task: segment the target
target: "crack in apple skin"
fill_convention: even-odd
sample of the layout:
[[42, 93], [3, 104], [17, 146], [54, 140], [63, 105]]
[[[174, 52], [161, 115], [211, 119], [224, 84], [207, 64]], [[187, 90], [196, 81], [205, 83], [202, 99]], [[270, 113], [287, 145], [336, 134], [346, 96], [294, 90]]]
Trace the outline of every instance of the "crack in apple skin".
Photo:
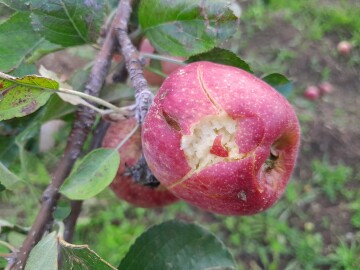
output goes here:
[[[227, 143], [232, 143], [232, 147], [236, 152], [229, 157], [229, 155], [225, 156], [218, 156], [204, 166], [205, 165], [200, 166], [200, 160], [195, 166], [191, 160], [191, 155], [187, 153], [183, 146], [183, 141], [186, 136], [191, 138], [195, 136], [194, 132], [197, 126], [201, 125], [201, 123], [212, 117], [222, 122], [229, 121], [233, 121], [232, 125], [236, 128], [231, 135], [242, 132], [236, 123], [238, 119], [232, 119], [222, 108], [216, 100], [210, 93], [203, 79], [202, 73], [201, 66], [197, 66], [197, 79], [199, 82], [199, 84], [206, 97], [217, 110], [218, 114], [211, 116], [207, 116], [201, 119], [191, 127], [191, 134], [189, 135], [182, 134], [181, 130], [179, 130], [182, 135], [181, 142], [182, 140], [181, 149], [185, 152], [185, 156], [191, 169], [186, 175], [169, 186], [169, 189], [172, 189], [178, 185], [184, 182], [195, 174], [199, 174], [203, 170], [219, 162], [235, 162], [253, 155], [258, 146], [262, 144], [263, 136], [261, 137], [260, 142], [256, 142], [254, 149], [250, 149], [248, 153], [241, 153], [238, 146], [235, 141], [235, 138], [231, 138], [232, 142], [227, 141]], [[207, 157], [212, 157], [211, 148], [210, 149], [203, 154], [209, 156]], [[215, 128], [209, 123], [207, 128], [209, 129]], [[215, 140], [219, 135], [209, 141], [213, 141], [212, 145], [214, 145]], [[196, 152], [196, 148], [197, 144], [195, 146], [194, 152]]]
[[197, 69], [197, 80], [198, 80], [202, 90], [203, 90], [208, 100], [213, 104], [215, 108], [217, 108], [219, 114], [223, 113], [225, 112], [223, 108], [222, 108], [220, 104], [219, 105], [211, 95], [207, 89], [206, 85], [203, 79], [201, 67], [200, 65]]
[[[226, 215], [249, 215], [257, 213], [266, 209], [275, 203], [281, 195], [292, 172], [298, 152], [300, 133], [300, 127], [295, 113], [287, 101], [271, 87], [247, 72], [232, 67], [206, 62], [197, 62], [181, 68], [169, 76], [159, 91], [158, 97], [150, 110], [143, 127], [143, 143], [144, 153], [150, 168], [156, 177], [178, 197], [196, 206], [208, 211]], [[224, 115], [235, 121], [237, 126], [232, 140], [237, 146], [238, 158], [221, 157], [215, 162], [201, 168], [191, 163], [183, 148], [182, 141], [184, 137], [194, 135], [194, 126], [208, 117], [220, 117]], [[177, 122], [178, 131], [167, 124], [162, 114], [163, 110]], [[271, 156], [272, 147], [277, 151], [278, 158], [271, 165], [265, 163]], [[216, 132], [209, 142], [208, 156], [217, 134]], [[229, 142], [225, 139], [221, 144]]]

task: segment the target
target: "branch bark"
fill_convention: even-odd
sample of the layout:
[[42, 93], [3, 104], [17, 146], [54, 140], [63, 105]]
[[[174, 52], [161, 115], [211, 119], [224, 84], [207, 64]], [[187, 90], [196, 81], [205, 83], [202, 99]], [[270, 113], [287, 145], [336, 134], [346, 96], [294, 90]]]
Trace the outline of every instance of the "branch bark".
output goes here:
[[[14, 259], [8, 265], [9, 269], [21, 270], [25, 268], [26, 261], [33, 246], [39, 242], [46, 228], [47, 224], [51, 223], [52, 219], [52, 213], [60, 196], [58, 191], [64, 180], [70, 172], [76, 159], [78, 158], [82, 150], [83, 145], [87, 137], [94, 122], [95, 114], [93, 110], [83, 106], [79, 106], [76, 115], [63, 156], [53, 175], [52, 181], [43, 194], [42, 198], [41, 207], [35, 221], [22, 246]], [[84, 92], [90, 95], [98, 96], [109, 70], [112, 55], [116, 45], [116, 41], [114, 33], [115, 26], [118, 25], [122, 16], [119, 5], [116, 15], [107, 34], [103, 44], [96, 58]]]
[[145, 60], [141, 58], [139, 52], [134, 45], [131, 40], [128, 33], [128, 24], [130, 16], [132, 10], [131, 6], [132, 0], [121, 0], [119, 4], [119, 12], [124, 16], [121, 16], [119, 23], [116, 28], [116, 33], [118, 42], [121, 48], [122, 54], [125, 60], [127, 70], [132, 83], [132, 85], [135, 90], [136, 107], [136, 111], [135, 116], [139, 124], [143, 122], [146, 115], [153, 100], [153, 95], [149, 89], [148, 85], [143, 73], [143, 67], [145, 63]]

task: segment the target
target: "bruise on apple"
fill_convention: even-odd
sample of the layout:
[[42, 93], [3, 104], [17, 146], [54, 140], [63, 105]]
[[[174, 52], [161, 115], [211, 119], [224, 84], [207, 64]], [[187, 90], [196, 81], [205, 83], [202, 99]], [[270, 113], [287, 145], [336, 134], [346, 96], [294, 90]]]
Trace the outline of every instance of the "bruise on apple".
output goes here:
[[276, 202], [283, 192], [293, 170], [299, 146], [300, 130], [296, 114], [285, 98], [264, 82], [245, 71], [232, 67], [206, 62], [196, 62], [179, 69], [169, 76], [162, 86], [144, 122], [142, 135], [143, 151], [150, 168], [159, 181], [178, 197], [205, 210], [226, 215], [248, 215], [260, 212], [268, 208]]

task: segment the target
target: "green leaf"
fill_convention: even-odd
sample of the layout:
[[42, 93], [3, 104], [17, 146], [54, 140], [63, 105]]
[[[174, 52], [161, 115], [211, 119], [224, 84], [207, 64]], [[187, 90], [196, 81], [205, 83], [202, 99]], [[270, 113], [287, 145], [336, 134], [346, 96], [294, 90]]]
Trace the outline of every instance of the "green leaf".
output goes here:
[[22, 179], [26, 179], [27, 182], [33, 184], [43, 184], [45, 185], [50, 183], [51, 179], [51, 178], [44, 164], [37, 156], [30, 152], [25, 150], [24, 147], [20, 147], [20, 153], [21, 171], [21, 175]]
[[0, 181], [3, 186], [7, 189], [11, 190], [15, 190], [19, 183], [20, 184], [22, 182], [19, 177], [14, 174], [6, 167], [0, 161]]
[[236, 31], [238, 19], [229, 7], [229, 1], [223, 0], [211, 0], [207, 1], [199, 0], [148, 0], [141, 1], [139, 9], [139, 21], [142, 29], [155, 47], [161, 53], [168, 53], [175, 56], [188, 56], [207, 51], [215, 47], [218, 42], [223, 41], [230, 37]]
[[17, 77], [22, 77], [30, 74], [34, 74], [37, 73], [37, 68], [35, 64], [31, 64], [23, 63], [15, 69], [10, 72], [9, 71], [9, 75], [11, 75]]
[[30, 0], [1, 0], [0, 3], [3, 3], [10, 8], [14, 9], [15, 10], [21, 11], [25, 11], [29, 10], [30, 6], [29, 5]]
[[30, 53], [41, 43], [41, 37], [33, 30], [29, 16], [29, 13], [21, 12], [16, 13], [3, 23], [0, 26], [0, 70], [7, 71], [18, 66], [26, 57]]
[[262, 77], [262, 81], [263, 80], [273, 87], [279, 92], [285, 96], [287, 96], [286, 97], [290, 95], [293, 89], [293, 83], [285, 76], [281, 74], [277, 73], [273, 73]]
[[75, 112], [76, 108], [76, 107], [64, 101], [57, 95], [53, 95], [46, 104], [43, 109], [43, 113], [41, 117], [41, 122], [46, 122], [53, 119], [59, 119], [71, 113]]
[[7, 260], [4, 258], [0, 257], [0, 269], [5, 269], [8, 264]]
[[207, 52], [196, 55], [190, 57], [186, 62], [189, 63], [200, 61], [208, 61], [221, 64], [232, 66], [242, 69], [248, 72], [253, 73], [253, 72], [248, 64], [234, 53], [228, 50], [220, 48], [215, 48]]
[[92, 197], [98, 194], [110, 184], [114, 178], [118, 169], [120, 162], [120, 158], [118, 153], [116, 150], [112, 149], [99, 148], [86, 155], [73, 170], [60, 189], [61, 193], [71, 199], [76, 200], [84, 200]]
[[0, 183], [0, 192], [7, 190], [6, 189], [6, 187], [5, 186], [1, 184], [1, 181]]
[[31, 122], [29, 122], [25, 128], [15, 137], [15, 142], [20, 149], [25, 147], [25, 143], [26, 144], [28, 140], [37, 136], [39, 132], [41, 123], [38, 121], [37, 117], [34, 117]]
[[45, 104], [53, 92], [52, 90], [58, 89], [59, 85], [56, 81], [35, 75], [31, 75], [20, 78], [13, 77], [2, 73], [0, 73], [0, 121], [17, 117], [21, 117], [32, 113]]
[[25, 266], [25, 270], [54, 270], [58, 269], [58, 256], [57, 241], [56, 232], [52, 232], [45, 237], [34, 247], [30, 253], [29, 258]]
[[104, 260], [86, 245], [73, 245], [66, 242], [60, 239], [59, 243], [63, 257], [63, 262], [62, 269], [83, 270], [83, 269], [110, 270], [117, 270]]
[[210, 269], [214, 268], [219, 269], [235, 269], [235, 264], [234, 259], [223, 243], [212, 234], [201, 227], [193, 224], [188, 224], [177, 221], [169, 221], [152, 227], [138, 238], [120, 264], [118, 269], [125, 269], [129, 270], [146, 269], [166, 270], [170, 269], [175, 270], [181, 270], [185, 269], [198, 270]]
[[276, 85], [283, 85], [289, 83], [287, 82], [291, 82], [287, 79], [287, 77], [281, 74], [277, 73], [271, 73], [273, 74], [269, 74], [263, 77], [262, 76], [262, 81], [263, 80], [269, 84], [273, 86]]
[[64, 220], [71, 212], [71, 206], [69, 202], [67, 201], [60, 201], [56, 207], [53, 213], [53, 215], [54, 219], [59, 220]]
[[7, 167], [8, 167], [15, 161], [18, 156], [18, 148], [15, 142], [15, 138], [13, 137], [5, 136], [1, 136], [0, 139], [0, 161]]
[[85, 1], [64, 0], [44, 1], [38, 1], [32, 0], [32, 14], [31, 16], [34, 29], [52, 43], [59, 44], [65, 47], [78, 45], [95, 42], [98, 36], [105, 15], [104, 6], [105, 8], [104, 1], [99, 0]]
[[24, 227], [19, 225], [13, 224], [5, 220], [1, 219], [0, 220], [0, 234], [8, 232], [13, 231], [23, 234], [27, 235], [31, 227]]
[[105, 86], [102, 90], [100, 97], [105, 100], [111, 102], [120, 101], [118, 100], [125, 99], [134, 99], [134, 94], [135, 96], [134, 90], [127, 85], [122, 83], [116, 83], [118, 84], [113, 84]]

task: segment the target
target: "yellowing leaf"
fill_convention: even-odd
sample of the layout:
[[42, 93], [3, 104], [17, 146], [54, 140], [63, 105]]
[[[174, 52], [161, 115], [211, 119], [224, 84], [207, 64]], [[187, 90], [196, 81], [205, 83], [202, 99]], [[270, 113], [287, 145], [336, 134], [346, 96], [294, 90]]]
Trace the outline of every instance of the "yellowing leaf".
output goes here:
[[54, 91], [58, 89], [59, 85], [56, 81], [35, 75], [29, 75], [21, 78], [17, 78], [0, 72], [0, 121], [17, 117], [21, 117], [32, 113], [44, 105]]

